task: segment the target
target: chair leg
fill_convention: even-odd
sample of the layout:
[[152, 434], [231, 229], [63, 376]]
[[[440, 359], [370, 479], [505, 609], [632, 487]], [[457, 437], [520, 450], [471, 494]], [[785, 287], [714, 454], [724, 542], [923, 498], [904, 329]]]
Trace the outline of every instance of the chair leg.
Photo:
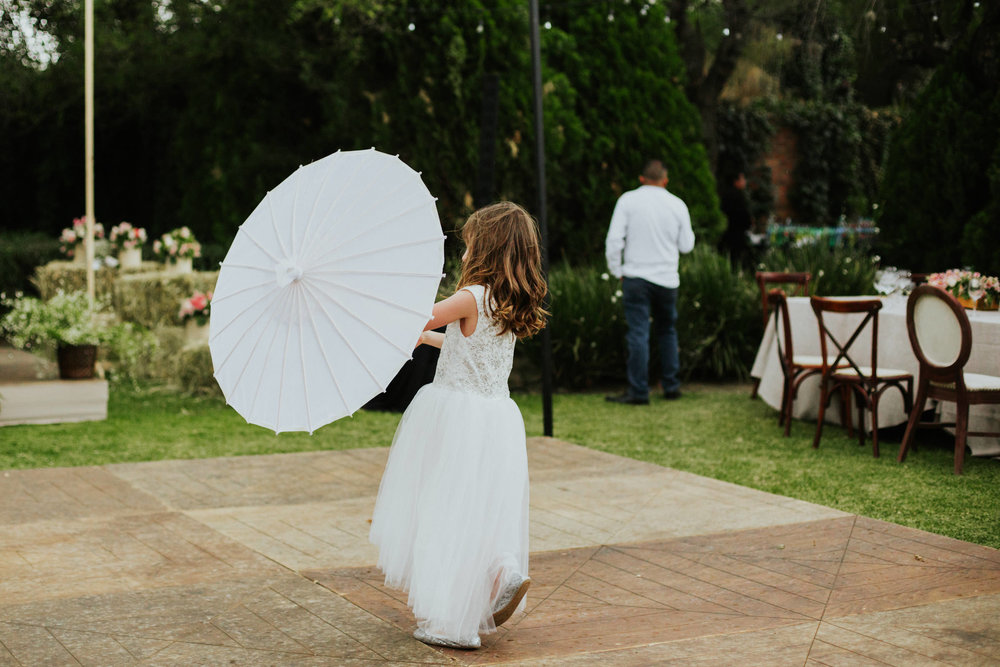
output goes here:
[[873, 455], [875, 458], [879, 458], [878, 433], [878, 408], [879, 394], [876, 388], [871, 394], [869, 399], [871, 404], [870, 406], [871, 414], [871, 431]]
[[926, 380], [921, 379], [919, 383], [915, 400], [912, 407], [906, 429], [902, 441], [897, 459], [901, 463], [905, 460], [908, 450], [913, 447], [915, 435], [920, 417], [924, 409], [927, 398], [927, 392], [928, 384]]
[[954, 474], [959, 475], [963, 474], [963, 467], [968, 428], [968, 417], [969, 407], [967, 403], [959, 401], [956, 405], [957, 414], [956, 423], [955, 441], [954, 464]]
[[840, 392], [841, 414], [841, 424], [848, 432], [848, 437], [854, 437], [853, 426], [853, 416], [850, 403], [851, 399], [851, 394], [848, 385], [840, 385]]
[[792, 419], [792, 414], [795, 392], [794, 379], [790, 378], [785, 395], [785, 401], [783, 409], [784, 425], [784, 437], [790, 437], [790, 426]]
[[756, 399], [758, 395], [758, 390], [761, 379], [759, 378], [753, 378], [753, 384], [751, 393], [750, 398], [752, 399]]
[[817, 450], [821, 438], [825, 416], [826, 405], [829, 399], [826, 378], [821, 378], [821, 393], [818, 414], [815, 436], [814, 437], [813, 448]]

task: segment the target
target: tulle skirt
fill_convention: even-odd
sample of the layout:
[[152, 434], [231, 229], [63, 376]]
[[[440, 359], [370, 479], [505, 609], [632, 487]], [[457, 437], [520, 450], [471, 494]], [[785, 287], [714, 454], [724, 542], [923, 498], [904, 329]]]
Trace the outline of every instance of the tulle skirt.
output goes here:
[[528, 573], [528, 502], [529, 488], [523, 419], [515, 403], [509, 398], [488, 398], [431, 383], [419, 391], [400, 420], [383, 475], [373, 515], [369, 539], [379, 548], [378, 564], [389, 586], [408, 592], [408, 601], [420, 627], [435, 636], [469, 642], [480, 632], [493, 632], [491, 595], [499, 573]]

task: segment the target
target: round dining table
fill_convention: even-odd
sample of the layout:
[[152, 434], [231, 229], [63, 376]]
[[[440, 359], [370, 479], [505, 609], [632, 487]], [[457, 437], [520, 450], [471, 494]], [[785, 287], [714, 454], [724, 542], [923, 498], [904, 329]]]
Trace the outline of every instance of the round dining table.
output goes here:
[[[913, 374], [915, 393], [919, 371], [919, 364], [910, 345], [906, 323], [906, 297], [897, 295], [885, 297], [839, 297], [844, 299], [881, 298], [884, 306], [879, 312], [877, 351], [878, 368], [902, 370]], [[972, 330], [973, 343], [970, 358], [965, 367], [966, 372], [1000, 376], [1000, 311], [967, 311]], [[781, 402], [783, 378], [778, 352], [778, 342], [772, 316], [767, 325], [751, 371], [751, 376], [759, 381], [758, 396], [777, 410]], [[788, 304], [794, 354], [820, 356], [820, 329], [808, 297], [789, 297]], [[820, 377], [816, 375], [805, 380], [799, 388], [793, 407], [793, 419], [816, 421], [820, 394]], [[879, 428], [904, 424], [908, 419], [900, 393], [890, 388], [879, 402]], [[972, 405], [970, 409], [969, 431], [1000, 431], [1000, 405]], [[861, 321], [862, 315], [829, 313], [823, 316], [828, 328], [844, 343]], [[969, 436], [968, 444], [974, 456], [1000, 456], [1000, 437]], [[870, 365], [871, 327], [870, 323], [850, 348], [851, 357], [860, 365]], [[840, 423], [840, 411], [836, 404], [840, 397], [834, 396], [834, 404], [826, 413], [826, 422]], [[946, 422], [955, 420], [954, 403], [942, 402], [941, 419]], [[866, 430], [870, 430], [870, 415], [865, 412]], [[828, 351], [836, 349], [828, 344]]]

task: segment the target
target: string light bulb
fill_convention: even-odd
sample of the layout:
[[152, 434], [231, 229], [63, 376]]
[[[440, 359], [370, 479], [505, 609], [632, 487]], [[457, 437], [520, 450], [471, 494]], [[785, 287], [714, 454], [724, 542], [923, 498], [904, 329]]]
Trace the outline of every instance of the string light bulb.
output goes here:
[[480, 34], [484, 33], [484, 26], [482, 21], [480, 20], [476, 28], [476, 32]]
[[613, 22], [615, 21], [614, 10], [610, 11], [607, 17], [608, 22]]
[[544, 26], [546, 30], [550, 30], [552, 28], [552, 24], [551, 21], [546, 21], [544, 24]]
[[414, 23], [412, 22], [410, 22], [407, 27], [410, 32], [411, 32], [415, 31], [416, 27]]
[[727, 26], [727, 28], [724, 28], [722, 32], [723, 35], [728, 37], [730, 34], [730, 30]]

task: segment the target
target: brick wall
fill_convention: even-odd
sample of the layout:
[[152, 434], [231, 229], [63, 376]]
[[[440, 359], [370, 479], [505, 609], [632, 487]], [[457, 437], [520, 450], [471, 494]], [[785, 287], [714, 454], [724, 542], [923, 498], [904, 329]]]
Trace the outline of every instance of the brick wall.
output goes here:
[[770, 152], [764, 156], [764, 161], [771, 170], [775, 201], [774, 214], [777, 222], [784, 222], [786, 218], [796, 219], [796, 214], [788, 199], [788, 192], [793, 183], [793, 175], [797, 161], [797, 136], [791, 128], [783, 127], [778, 130], [772, 139]]

